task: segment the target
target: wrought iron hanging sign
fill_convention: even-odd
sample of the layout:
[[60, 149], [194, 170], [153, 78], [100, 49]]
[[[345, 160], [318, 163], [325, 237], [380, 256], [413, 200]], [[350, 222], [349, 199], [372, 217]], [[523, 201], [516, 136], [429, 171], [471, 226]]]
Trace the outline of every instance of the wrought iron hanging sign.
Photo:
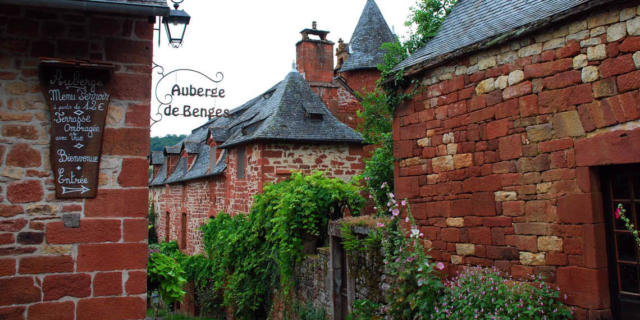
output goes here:
[[110, 88], [108, 84], [113, 66], [102, 64], [93, 64], [77, 61], [50, 59], [44, 59], [40, 66], [40, 78], [45, 96], [49, 104], [51, 117], [51, 129], [50, 158], [55, 180], [56, 198], [92, 198], [96, 196], [98, 181], [98, 173], [101, 155], [102, 139], [110, 96]]
[[[154, 63], [153, 69], [159, 77], [154, 87], [154, 96], [158, 105], [156, 113], [151, 116], [151, 126], [159, 122], [165, 117], [197, 117], [210, 119], [216, 117], [227, 117], [229, 114], [229, 110], [214, 106], [214, 102], [218, 99], [222, 99], [226, 97], [226, 91], [220, 84], [224, 78], [223, 72], [217, 72], [215, 78], [213, 78], [199, 71], [191, 69], [178, 69], [165, 73], [164, 67]], [[179, 103], [184, 99], [191, 100], [196, 99], [203, 102], [198, 105], [193, 105], [190, 103]], [[179, 79], [187, 79], [184, 81], [179, 81]]]

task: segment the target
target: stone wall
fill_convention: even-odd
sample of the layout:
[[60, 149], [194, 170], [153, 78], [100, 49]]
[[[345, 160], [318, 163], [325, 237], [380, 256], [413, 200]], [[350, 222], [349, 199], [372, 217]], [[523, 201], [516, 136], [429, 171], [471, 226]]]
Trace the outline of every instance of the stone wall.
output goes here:
[[[147, 156], [149, 145], [150, 68], [152, 56], [152, 26], [147, 19], [64, 11], [29, 9], [4, 5], [0, 11], [0, 159], [0, 291], [0, 319], [44, 318], [69, 319], [140, 319], [145, 317], [146, 303], [147, 221]], [[103, 142], [98, 195], [96, 199], [78, 200], [57, 200], [49, 158], [50, 120], [49, 108], [41, 92], [38, 75], [39, 56], [62, 58], [88, 59], [115, 64], [116, 68], [112, 76], [112, 97]], [[80, 213], [80, 228], [64, 228], [61, 216], [66, 213]]]
[[306, 255], [302, 260], [296, 269], [294, 277], [296, 282], [296, 294], [299, 302], [305, 305], [309, 303], [315, 308], [325, 310], [327, 315], [331, 315], [333, 306], [332, 299], [332, 285], [329, 273], [331, 269], [330, 260], [330, 251], [328, 247], [317, 248], [317, 254], [313, 255]]
[[397, 197], [410, 199], [412, 211], [427, 239], [434, 259], [449, 262], [448, 270], [452, 273], [461, 265], [495, 266], [518, 277], [542, 273], [568, 295], [568, 304], [575, 306], [578, 319], [609, 315], [610, 303], [602, 194], [594, 177], [596, 166], [640, 162], [640, 51], [640, 9], [636, 0], [607, 9], [599, 7], [594, 13], [557, 24], [529, 35], [461, 58], [418, 75], [423, 92], [396, 110], [394, 121], [395, 184]]
[[238, 178], [237, 173], [238, 147], [228, 149], [227, 168], [222, 175], [209, 178], [151, 188], [151, 198], [155, 206], [156, 218], [156, 230], [159, 240], [166, 241], [167, 211], [170, 218], [168, 239], [181, 241], [182, 213], [186, 213], [187, 221], [187, 241], [184, 251], [189, 254], [201, 253], [203, 249], [202, 235], [198, 228], [221, 210], [233, 214], [249, 212], [253, 201], [253, 196], [261, 191], [265, 183], [278, 181], [288, 178], [293, 171], [300, 171], [304, 174], [310, 174], [315, 170], [323, 170], [328, 177], [340, 178], [347, 181], [355, 175], [361, 173], [364, 166], [362, 159], [362, 146], [335, 144], [337, 145], [277, 143], [268, 144], [258, 143], [245, 145], [245, 171], [244, 178]]

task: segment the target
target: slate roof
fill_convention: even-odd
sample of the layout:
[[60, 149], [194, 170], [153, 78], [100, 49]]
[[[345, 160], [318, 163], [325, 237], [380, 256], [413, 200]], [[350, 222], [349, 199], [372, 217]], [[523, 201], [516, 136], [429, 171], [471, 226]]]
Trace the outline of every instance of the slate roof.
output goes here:
[[395, 41], [395, 37], [389, 27], [375, 1], [373, 0], [368, 0], [365, 6], [349, 43], [350, 54], [347, 60], [340, 69], [342, 71], [376, 68], [378, 64], [383, 62], [384, 51], [379, 48], [383, 43]]
[[[291, 71], [284, 80], [264, 94], [253, 100], [250, 106], [242, 106], [242, 114], [234, 121], [230, 123], [233, 132], [221, 147], [224, 148], [257, 140], [270, 140], [312, 142], [337, 142], [362, 143], [363, 139], [361, 135], [335, 118], [321, 100], [313, 91], [301, 75], [296, 71]], [[314, 120], [314, 115], [319, 116]]]
[[99, 12], [146, 16], [165, 16], [169, 14], [170, 9], [165, 0], [59, 0], [55, 1], [37, 0], [0, 0], [0, 4], [8, 4], [24, 6], [36, 6], [42, 8], [69, 10], [75, 10]]
[[463, 54], [486, 48], [533, 31], [559, 20], [579, 13], [612, 0], [459, 0], [445, 20], [438, 34], [422, 48], [396, 66], [395, 70], [406, 69], [414, 66], [424, 68], [429, 67]]
[[151, 180], [150, 185], [150, 186], [161, 185], [165, 182], [167, 174], [167, 163], [168, 162], [164, 161], [156, 177]]
[[151, 154], [150, 161], [152, 165], [161, 164], [164, 162], [164, 155], [162, 151], [153, 151]]
[[[164, 154], [179, 154], [183, 147], [189, 154], [198, 153], [192, 167], [187, 168], [187, 161], [184, 157], [179, 160], [173, 171], [167, 175], [166, 161], [164, 161], [157, 177], [151, 181], [150, 186], [181, 182], [218, 175], [226, 170], [226, 160], [228, 148], [256, 141], [335, 143], [355, 143], [360, 144], [364, 141], [361, 135], [334, 117], [322, 101], [313, 91], [301, 75], [295, 70], [286, 75], [285, 79], [255, 98], [230, 111], [229, 117], [218, 117], [193, 130], [191, 134], [174, 146], [165, 147]], [[223, 151], [218, 159], [214, 159], [216, 147], [211, 147], [206, 143], [210, 134]], [[151, 161], [159, 157], [152, 153]]]
[[167, 1], [163, 0], [98, 0], [100, 1], [92, 0], [72, 0], [70, 1], [87, 2], [100, 2], [104, 3], [121, 4], [131, 4], [144, 5], [163, 6], [167, 6]]

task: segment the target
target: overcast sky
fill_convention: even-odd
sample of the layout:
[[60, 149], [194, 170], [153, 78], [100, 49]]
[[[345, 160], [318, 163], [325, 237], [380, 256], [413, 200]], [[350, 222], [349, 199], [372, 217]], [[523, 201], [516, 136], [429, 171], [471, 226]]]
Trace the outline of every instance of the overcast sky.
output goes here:
[[[199, 107], [230, 109], [238, 106], [267, 90], [285, 77], [290, 70], [295, 59], [295, 43], [301, 39], [300, 30], [311, 27], [311, 21], [317, 21], [318, 29], [330, 31], [328, 39], [337, 43], [339, 38], [349, 41], [367, 0], [235, 0], [185, 0], [180, 7], [191, 15], [191, 22], [187, 28], [184, 45], [176, 50], [167, 45], [164, 27], [160, 47], [154, 41], [154, 62], [164, 67], [165, 74], [176, 69], [195, 69], [214, 78], [217, 72], [224, 73], [224, 80], [217, 85], [225, 90], [225, 98], [174, 99], [173, 104], [181, 108], [186, 104]], [[415, 0], [376, 0], [388, 24], [401, 37], [407, 33], [404, 23]], [[163, 136], [167, 134], [188, 134], [193, 129], [207, 121], [203, 118], [164, 117], [151, 128], [151, 136]], [[196, 87], [211, 88], [215, 85], [196, 75], [181, 72], [167, 77], [159, 87], [158, 95], [163, 97], [176, 81], [181, 84], [192, 84]], [[152, 97], [152, 118], [157, 111], [158, 102]], [[154, 86], [159, 77], [154, 74]]]

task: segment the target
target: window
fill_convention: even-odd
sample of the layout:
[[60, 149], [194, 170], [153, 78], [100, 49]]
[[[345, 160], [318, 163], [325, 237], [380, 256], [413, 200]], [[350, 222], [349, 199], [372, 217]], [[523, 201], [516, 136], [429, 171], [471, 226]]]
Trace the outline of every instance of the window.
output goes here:
[[187, 240], [187, 217], [186, 213], [182, 213], [181, 226], [181, 234], [180, 249], [184, 249], [186, 248]]
[[242, 180], [245, 176], [245, 147], [240, 145], [237, 149], [237, 178]]
[[165, 242], [171, 241], [170, 240], [170, 213], [168, 212], [166, 212], [165, 221]]
[[603, 171], [603, 194], [606, 198], [604, 212], [607, 222], [607, 232], [610, 279], [612, 304], [615, 319], [637, 319], [637, 315], [640, 314], [640, 251], [630, 231], [626, 229], [623, 221], [615, 218], [615, 212], [618, 204], [622, 204], [626, 210], [626, 215], [637, 228], [640, 218], [640, 165], [631, 166], [613, 166]]

